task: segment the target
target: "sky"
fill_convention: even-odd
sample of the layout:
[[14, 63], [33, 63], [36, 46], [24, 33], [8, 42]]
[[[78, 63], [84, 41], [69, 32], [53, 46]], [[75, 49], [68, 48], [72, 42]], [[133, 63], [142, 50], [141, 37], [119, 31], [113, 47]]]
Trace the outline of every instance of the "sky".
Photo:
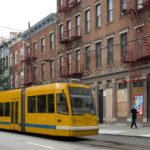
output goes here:
[[28, 29], [28, 23], [29, 21], [31, 26], [33, 25], [48, 15], [53, 12], [55, 13], [56, 11], [56, 0], [0, 0], [0, 7], [1, 5], [0, 12], [0, 37], [2, 37], [9, 38], [10, 32], [20, 32], [24, 31]]

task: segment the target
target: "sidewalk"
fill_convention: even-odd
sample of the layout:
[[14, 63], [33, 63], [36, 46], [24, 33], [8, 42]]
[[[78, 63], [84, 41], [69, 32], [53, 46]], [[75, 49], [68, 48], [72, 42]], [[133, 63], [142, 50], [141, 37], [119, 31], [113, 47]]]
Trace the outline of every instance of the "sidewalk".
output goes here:
[[131, 128], [130, 127], [130, 126], [126, 124], [121, 124], [117, 123], [117, 124], [106, 125], [104, 124], [100, 124], [100, 128], [99, 132], [100, 134], [109, 135], [115, 135], [128, 136], [141, 137], [145, 137], [150, 138], [150, 127], [146, 127], [140, 124], [137, 124], [138, 128], [139, 129]]

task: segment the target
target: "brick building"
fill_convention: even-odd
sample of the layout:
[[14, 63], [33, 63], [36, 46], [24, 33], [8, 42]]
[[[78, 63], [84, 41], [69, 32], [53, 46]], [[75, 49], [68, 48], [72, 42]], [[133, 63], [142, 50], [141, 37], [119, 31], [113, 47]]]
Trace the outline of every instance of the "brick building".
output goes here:
[[126, 121], [130, 115], [130, 109], [134, 103], [137, 108], [139, 116], [138, 119], [141, 122], [150, 122], [150, 66], [150, 54], [149, 43], [150, 29], [149, 27], [150, 23], [148, 19], [150, 15], [149, 9], [150, 7], [150, 0], [77, 0], [57, 0], [57, 14], [51, 14], [44, 18], [36, 24], [31, 27], [26, 31], [22, 33], [18, 40], [11, 44], [10, 51], [10, 63], [11, 61], [11, 53], [14, 63], [17, 58], [17, 64], [10, 67], [10, 74], [13, 80], [13, 88], [24, 86], [28, 86], [36, 84], [42, 84], [61, 81], [68, 78], [80, 78], [82, 82], [91, 86], [98, 114], [100, 118], [100, 123], [104, 122], [117, 122]]
[[21, 58], [23, 51], [23, 42], [21, 37], [21, 33], [17, 33], [17, 34], [11, 37], [11, 40], [9, 44], [9, 84], [11, 89], [19, 88], [21, 83], [21, 73], [22, 75], [21, 65], [20, 60], [21, 62], [22, 56]]
[[55, 81], [56, 73], [57, 73], [54, 69], [56, 65], [54, 61], [56, 57], [56, 20], [57, 22], [56, 14], [50, 14], [34, 25], [22, 34], [22, 38], [24, 43], [24, 57], [22, 61], [22, 65], [24, 69], [24, 85], [27, 86], [35, 84], [41, 84], [50, 82]]
[[138, 106], [139, 121], [144, 122], [150, 121], [150, 97], [149, 93], [150, 87], [149, 79], [150, 73], [150, 51], [149, 46], [150, 42], [149, 38], [150, 32], [148, 16], [150, 15], [149, 9], [150, 7], [150, 0], [136, 0], [132, 1], [126, 0], [72, 0], [57, 0], [58, 24], [58, 30], [59, 40], [58, 51], [60, 78], [76, 77], [80, 77], [84, 83], [91, 85], [93, 90], [93, 94], [97, 108], [98, 113], [100, 118], [100, 122], [107, 121], [105, 122], [126, 121], [130, 115], [130, 109], [134, 103], [137, 108]]

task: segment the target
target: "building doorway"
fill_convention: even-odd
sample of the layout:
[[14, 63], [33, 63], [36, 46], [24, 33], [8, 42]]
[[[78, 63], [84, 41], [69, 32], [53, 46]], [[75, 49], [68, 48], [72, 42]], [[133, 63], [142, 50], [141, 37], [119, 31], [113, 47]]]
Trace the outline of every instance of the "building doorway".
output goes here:
[[103, 90], [99, 90], [99, 123], [102, 124], [103, 122]]

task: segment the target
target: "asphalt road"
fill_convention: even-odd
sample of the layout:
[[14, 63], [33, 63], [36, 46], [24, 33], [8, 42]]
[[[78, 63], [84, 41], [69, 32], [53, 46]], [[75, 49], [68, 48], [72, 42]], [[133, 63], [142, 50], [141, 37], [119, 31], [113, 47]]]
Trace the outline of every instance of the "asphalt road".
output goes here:
[[25, 134], [13, 133], [15, 132], [0, 131], [0, 150], [149, 150], [150, 146], [150, 139], [148, 138], [140, 138], [130, 137], [116, 136], [102, 135], [86, 137], [78, 138], [70, 138], [54, 137], [38, 135]]

